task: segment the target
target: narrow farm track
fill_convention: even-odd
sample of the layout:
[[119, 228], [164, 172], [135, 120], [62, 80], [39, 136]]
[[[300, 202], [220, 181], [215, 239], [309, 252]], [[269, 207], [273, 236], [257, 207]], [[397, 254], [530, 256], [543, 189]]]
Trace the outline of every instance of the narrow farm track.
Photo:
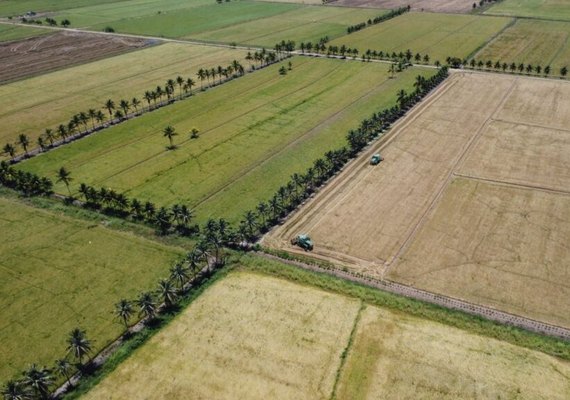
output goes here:
[[492, 308], [471, 303], [458, 299], [422, 290], [388, 280], [361, 276], [337, 269], [329, 269], [313, 264], [309, 264], [298, 261], [289, 260], [265, 253], [261, 255], [268, 259], [275, 260], [313, 272], [323, 273], [366, 286], [450, 309], [460, 311], [499, 323], [513, 326], [540, 334], [559, 338], [570, 341], [570, 329], [545, 323], [517, 315], [508, 313]]

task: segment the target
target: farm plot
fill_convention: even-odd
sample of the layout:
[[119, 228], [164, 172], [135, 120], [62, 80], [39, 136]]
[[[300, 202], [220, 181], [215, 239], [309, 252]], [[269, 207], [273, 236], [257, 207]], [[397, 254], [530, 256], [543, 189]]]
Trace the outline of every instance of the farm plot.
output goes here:
[[565, 0], [505, 0], [498, 2], [485, 12], [488, 14], [503, 15], [535, 18], [539, 18], [561, 20], [566, 20], [570, 21], [570, 4]]
[[65, 356], [67, 334], [76, 327], [86, 328], [88, 337], [94, 341], [94, 349], [100, 349], [121, 332], [121, 325], [113, 320], [112, 312], [114, 305], [119, 299], [136, 297], [142, 290], [153, 288], [158, 279], [167, 275], [172, 262], [183, 255], [182, 249], [167, 246], [133, 235], [106, 228], [96, 222], [73, 219], [52, 211], [35, 208], [14, 199], [0, 197], [0, 230], [2, 234], [0, 245], [0, 294], [3, 304], [0, 310], [0, 381], [5, 381], [19, 374], [32, 363], [51, 366], [55, 359]]
[[341, 376], [337, 393], [337, 399], [413, 398], [418, 399], [497, 399], [502, 398], [549, 399], [564, 399], [570, 395], [569, 364], [539, 353], [522, 349], [496, 340], [465, 333], [461, 330], [373, 307], [367, 307], [362, 313], [347, 360]]
[[510, 18], [426, 13], [412, 12], [331, 41], [335, 45], [345, 45], [349, 47], [356, 48], [363, 52], [368, 49], [386, 52], [404, 52], [409, 49], [414, 53], [429, 54], [432, 63], [438, 60], [443, 64], [448, 57], [454, 57], [465, 58], [482, 46], [505, 27], [511, 20]]
[[412, 10], [417, 10], [435, 12], [458, 13], [468, 12], [472, 10], [472, 5], [471, 1], [459, 0], [386, 0], [333, 0], [332, 2], [328, 2], [327, 4], [351, 7], [372, 7], [384, 9], [393, 9], [409, 5]]
[[[76, 184], [73, 189], [81, 182], [98, 187], [109, 187], [133, 197], [149, 200], [161, 205], [180, 203], [193, 207], [200, 221], [209, 216], [237, 220], [247, 210], [254, 208], [261, 201], [266, 201], [294, 172], [302, 172], [327, 150], [335, 149], [345, 144], [345, 134], [374, 112], [394, 104], [398, 89], [410, 90], [417, 75], [432, 76], [432, 69], [410, 69], [390, 80], [386, 67], [380, 64], [302, 57], [291, 58], [292, 70], [282, 77], [278, 72], [278, 64], [225, 84], [215, 89], [114, 127], [20, 164], [22, 169], [53, 177], [56, 170], [63, 165], [72, 172]], [[181, 134], [173, 139], [178, 149], [167, 151], [168, 140], [161, 134], [166, 125], [171, 125]], [[199, 139], [191, 139], [189, 132], [194, 126], [201, 131]], [[66, 191], [65, 187], [57, 184], [56, 191]]]
[[55, 129], [59, 123], [66, 124], [74, 114], [91, 108], [100, 109], [109, 98], [118, 103], [120, 99], [142, 98], [145, 90], [154, 90], [158, 84], [163, 86], [166, 80], [177, 76], [190, 77], [197, 81], [196, 72], [201, 68], [211, 68], [219, 65], [226, 66], [235, 58], [244, 64], [245, 51], [182, 44], [168, 43], [113, 57], [24, 80], [0, 86], [0, 124], [3, 128], [0, 132], [0, 143], [15, 142], [19, 134], [27, 134], [33, 142], [47, 128]]
[[151, 43], [150, 41], [139, 39], [96, 35], [73, 32], [62, 32], [40, 37], [0, 44], [0, 84], [11, 81], [49, 72], [58, 69], [92, 61], [126, 52], [130, 50], [138, 49]]
[[[245, 398], [252, 399], [331, 398], [335, 377], [340, 374], [335, 398], [344, 399], [391, 398], [397, 397], [461, 399], [519, 396], [540, 399], [565, 399], [570, 392], [570, 365], [553, 357], [468, 333], [436, 323], [370, 306], [363, 306], [356, 300], [276, 278], [244, 272], [234, 272], [211, 287], [174, 321], [151, 339], [85, 395], [85, 399], [139, 399], [147, 396], [158, 399], [212, 398], [221, 399]], [[341, 369], [341, 354], [346, 346], [346, 362]], [[352, 346], [348, 339], [353, 329]], [[144, 386], [144, 397], [139, 389]]]
[[[90, 0], [59, 0], [55, 1], [37, 0], [2, 0], [0, 3], [0, 16], [13, 16], [22, 15], [27, 12], [32, 11], [39, 13], [51, 12], [61, 10], [85, 6], [93, 2]], [[98, 4], [120, 2], [120, 0], [98, 0]]]
[[0, 24], [0, 46], [4, 46], [4, 42], [23, 39], [32, 37], [39, 36], [50, 33], [50, 31], [38, 28], [26, 27], [9, 24]]
[[[570, 133], [567, 114], [559, 111], [568, 108], [570, 84], [537, 79], [471, 74], [454, 74], [444, 87], [401, 123], [388, 141], [372, 148], [345, 171], [299, 213], [265, 239], [266, 244], [295, 251], [286, 241], [300, 232], [309, 233], [315, 242], [314, 256], [347, 265], [368, 275], [395, 280], [424, 289], [566, 327], [570, 326], [570, 319], [566, 310], [570, 308], [569, 266], [570, 212]], [[377, 167], [367, 166], [368, 156], [380, 150], [386, 159]]]
[[570, 66], [570, 22], [563, 22], [536, 20], [518, 19], [516, 23], [505, 30], [474, 56], [475, 59], [485, 61], [489, 60], [510, 63], [514, 62], [518, 65], [519, 63], [530, 64], [534, 66], [539, 65], [543, 68], [549, 65], [553, 68], [553, 74], [558, 74], [559, 69], [564, 66]]

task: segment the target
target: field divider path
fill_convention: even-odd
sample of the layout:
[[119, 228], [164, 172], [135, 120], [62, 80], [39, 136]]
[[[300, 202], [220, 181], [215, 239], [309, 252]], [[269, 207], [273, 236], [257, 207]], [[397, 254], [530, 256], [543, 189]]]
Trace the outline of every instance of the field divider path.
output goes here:
[[570, 196], [570, 191], [554, 189], [549, 187], [529, 184], [525, 184], [494, 179], [492, 179], [456, 172], [454, 172], [453, 175], [458, 177], [481, 182], [487, 183], [519, 189], [534, 190], [559, 195]]
[[308, 271], [327, 274], [342, 279], [376, 289], [449, 309], [463, 312], [467, 314], [476, 316], [502, 324], [514, 326], [529, 331], [570, 341], [570, 329], [555, 325], [549, 324], [514, 314], [509, 313], [493, 308], [475, 304], [459, 299], [423, 290], [388, 280], [362, 276], [338, 269], [325, 268], [315, 264], [310, 264], [299, 261], [287, 259], [266, 253], [260, 253], [261, 256], [271, 260], [276, 260]]
[[429, 216], [436, 207], [442, 197], [445, 190], [449, 185], [453, 179], [454, 173], [463, 162], [475, 144], [489, 125], [494, 120], [494, 116], [498, 114], [516, 87], [517, 78], [515, 78], [506, 92], [503, 96], [499, 104], [495, 110], [481, 125], [476, 132], [468, 142], [459, 156], [450, 168], [447, 176], [433, 198], [429, 205], [422, 214], [420, 218], [407, 235], [405, 240], [394, 256], [392, 257], [383, 270], [381, 275], [383, 280], [392, 266], [397, 264], [398, 260], [402, 254], [409, 246], [419, 230], [426, 222]]

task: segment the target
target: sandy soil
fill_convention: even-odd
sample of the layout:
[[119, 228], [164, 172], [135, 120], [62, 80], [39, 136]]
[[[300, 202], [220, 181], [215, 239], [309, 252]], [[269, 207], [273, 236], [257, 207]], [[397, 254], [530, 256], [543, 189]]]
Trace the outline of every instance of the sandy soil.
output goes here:
[[108, 57], [146, 46], [149, 42], [141, 39], [117, 37], [71, 32], [60, 32], [51, 35], [4, 43], [0, 43], [0, 83], [21, 79], [62, 68]]
[[367, 7], [385, 9], [393, 9], [405, 6], [410, 5], [413, 10], [422, 10], [434, 12], [443, 12], [462, 13], [469, 12], [472, 8], [473, 1], [469, 0], [394, 0], [337, 0], [328, 3], [332, 5], [339, 5], [351, 7]]

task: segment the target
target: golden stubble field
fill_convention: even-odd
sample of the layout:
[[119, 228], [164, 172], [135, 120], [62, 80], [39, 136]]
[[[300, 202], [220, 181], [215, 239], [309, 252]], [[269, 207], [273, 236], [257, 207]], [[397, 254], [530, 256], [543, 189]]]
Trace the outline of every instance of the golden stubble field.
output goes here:
[[[300, 252], [289, 244], [290, 238], [301, 232], [310, 234], [315, 243], [314, 256], [378, 278], [385, 278], [559, 325], [570, 326], [570, 316], [564, 310], [570, 309], [570, 167], [570, 114], [563, 111], [570, 109], [570, 83], [538, 79], [470, 73], [454, 73], [449, 80], [395, 127], [387, 139], [376, 144], [350, 165], [326, 188], [283, 225], [271, 232], [264, 240], [265, 245]], [[376, 167], [368, 165], [370, 154], [380, 151], [386, 160]]]
[[[570, 393], [570, 364], [549, 356], [433, 322], [365, 304], [358, 300], [280, 279], [239, 270], [217, 282], [202, 295], [181, 315], [138, 350], [86, 395], [86, 399], [349, 399], [397, 398], [436, 399], [516, 398], [541, 399], [565, 399]], [[340, 362], [344, 351], [346, 362]]]

